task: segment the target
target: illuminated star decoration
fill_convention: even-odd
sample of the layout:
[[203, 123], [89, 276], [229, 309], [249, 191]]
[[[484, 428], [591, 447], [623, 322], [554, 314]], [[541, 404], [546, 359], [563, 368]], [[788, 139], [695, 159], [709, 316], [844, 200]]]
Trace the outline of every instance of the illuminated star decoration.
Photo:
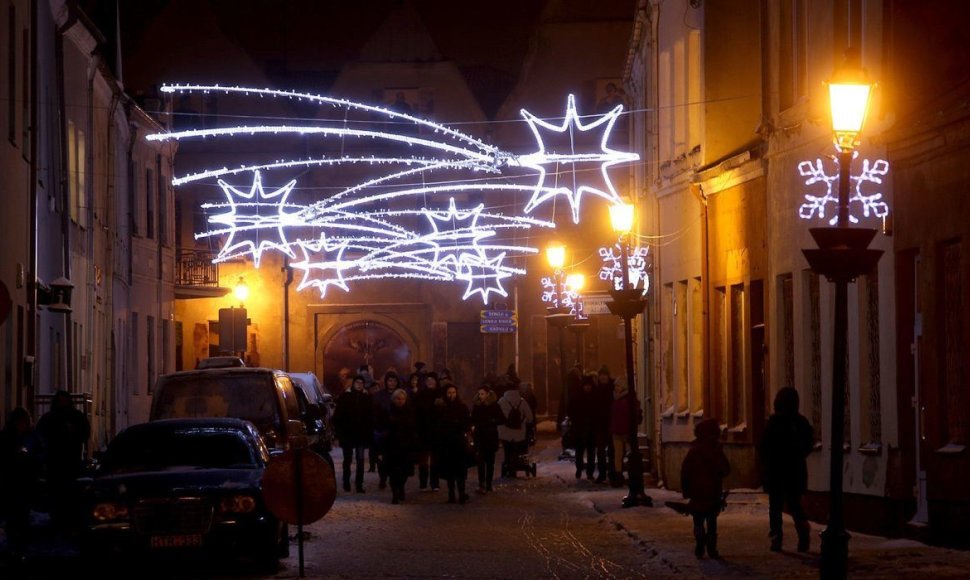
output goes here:
[[[568, 98], [564, 123], [559, 128], [522, 111], [539, 143], [539, 152], [520, 156], [446, 126], [383, 107], [302, 92], [213, 85], [184, 85], [163, 86], [163, 93], [217, 93], [234, 96], [299, 100], [319, 106], [319, 117], [310, 122], [208, 128], [159, 133], [146, 138], [155, 141], [215, 138], [236, 140], [296, 136], [321, 140], [334, 154], [288, 159], [259, 159], [259, 151], [238, 167], [215, 167], [172, 178], [173, 186], [215, 179], [226, 194], [228, 204], [205, 204], [204, 208], [228, 208], [227, 212], [208, 218], [213, 227], [195, 237], [227, 237], [215, 261], [252, 257], [257, 268], [264, 251], [275, 251], [297, 260], [290, 265], [304, 272], [300, 288], [317, 288], [323, 297], [331, 286], [348, 292], [353, 281], [402, 278], [465, 283], [464, 299], [478, 294], [485, 303], [493, 292], [506, 297], [502, 281], [526, 271], [513, 265], [515, 257], [539, 253], [515, 231], [534, 227], [555, 228], [555, 223], [513, 212], [510, 216], [488, 209], [489, 197], [525, 192], [533, 195], [522, 214], [561, 194], [568, 196], [574, 221], [579, 220], [579, 202], [586, 192], [615, 203], [619, 200], [607, 173], [608, 166], [639, 158], [635, 154], [612, 151], [608, 146], [609, 134], [622, 106], [584, 125], [577, 114], [573, 96]], [[270, 179], [269, 172], [315, 169], [360, 171], [357, 167], [389, 168], [334, 191], [325, 192], [287, 178]], [[599, 149], [593, 153], [553, 152], [543, 144], [539, 126], [549, 135], [601, 130]], [[572, 166], [574, 179], [579, 165], [593, 165], [595, 186], [582, 184], [569, 188], [544, 186], [548, 164]], [[247, 192], [223, 181], [234, 176], [249, 176], [253, 183]], [[287, 184], [266, 194], [262, 189], [264, 181]], [[293, 203], [290, 193], [298, 189], [304, 203]], [[354, 141], [367, 144], [354, 148]]]
[[[623, 109], [623, 105], [618, 105], [606, 114], [596, 117], [593, 121], [584, 124], [577, 111], [574, 96], [568, 95], [565, 116], [559, 126], [538, 118], [524, 109], [520, 112], [526, 120], [537, 142], [538, 151], [517, 158], [516, 162], [539, 171], [539, 181], [524, 211], [528, 213], [548, 200], [558, 195], [564, 195], [569, 202], [574, 223], [579, 223], [582, 195], [586, 193], [604, 198], [612, 204], [622, 203], [608, 174], [608, 169], [615, 164], [639, 160], [639, 156], [634, 153], [616, 151], [610, 148], [608, 144], [611, 131]], [[544, 187], [547, 172], [546, 165], [563, 165], [570, 168], [574, 182], [572, 186]], [[575, 143], [576, 134], [595, 130], [601, 132], [597, 151], [577, 153]], [[569, 151], [564, 153], [549, 149], [549, 141], [557, 135], [569, 137]], [[587, 171], [591, 168], [597, 170], [599, 183], [595, 185], [575, 181], [577, 171]], [[565, 140], [561, 137], [557, 141]]]
[[[839, 179], [838, 170], [832, 175], [826, 173], [821, 158], [814, 161], [801, 161], [798, 166], [799, 174], [805, 178], [805, 185], [810, 187], [819, 183], [824, 185], [823, 195], [803, 194], [807, 202], [800, 206], [799, 215], [802, 219], [825, 218], [825, 209], [828, 204], [838, 205], [837, 184]], [[873, 216], [881, 218], [888, 215], [888, 205], [883, 201], [881, 192], [867, 194], [862, 191], [864, 183], [882, 184], [883, 178], [889, 172], [889, 163], [885, 160], [878, 160], [871, 164], [868, 159], [864, 159], [861, 174], [849, 176], [853, 192], [848, 201], [851, 209], [852, 204], [861, 204], [863, 218]], [[835, 225], [839, 222], [837, 212], [828, 221], [829, 225]], [[850, 213], [849, 220], [852, 224], [859, 223], [859, 219]], [[853, 154], [853, 160], [859, 155], [857, 150]]]
[[[604, 263], [599, 272], [599, 279], [606, 281], [611, 281], [615, 290], [621, 290], [623, 285], [622, 246], [618, 243], [611, 247], [600, 248], [598, 253]], [[627, 257], [629, 272], [628, 280], [630, 288], [642, 288], [642, 294], [646, 295], [649, 289], [649, 277], [647, 273], [647, 258], [649, 248], [645, 246], [641, 247], [630, 247]]]
[[[202, 208], [227, 207], [229, 212], [210, 217], [210, 223], [227, 225], [227, 230], [219, 233], [228, 233], [228, 237], [215, 261], [224, 261], [240, 253], [251, 254], [257, 268], [263, 251], [275, 249], [280, 251], [292, 258], [296, 257], [286, 240], [284, 228], [293, 223], [285, 210], [288, 197], [296, 183], [293, 179], [280, 188], [268, 193], [264, 190], [259, 171], [254, 174], [253, 182], [248, 192], [239, 190], [220, 179], [218, 183], [228, 200], [228, 204], [204, 204]], [[275, 230], [275, 235], [270, 239], [265, 238], [268, 229]], [[274, 203], [267, 202], [279, 198]]]

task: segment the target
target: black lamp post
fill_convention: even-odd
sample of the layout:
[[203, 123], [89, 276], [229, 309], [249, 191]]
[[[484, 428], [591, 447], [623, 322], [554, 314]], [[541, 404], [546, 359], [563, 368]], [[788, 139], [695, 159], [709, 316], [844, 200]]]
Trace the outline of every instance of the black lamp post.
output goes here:
[[809, 229], [819, 248], [802, 250], [812, 269], [835, 284], [835, 315], [833, 337], [832, 401], [830, 453], [830, 511], [828, 525], [822, 533], [820, 575], [823, 579], [840, 579], [847, 577], [849, 535], [845, 529], [843, 513], [843, 455], [847, 344], [847, 285], [860, 275], [870, 272], [876, 265], [883, 251], [867, 248], [876, 233], [876, 229], [853, 227], [849, 225], [850, 166], [866, 116], [872, 85], [865, 80], [865, 73], [857, 63], [850, 67], [844, 67], [829, 84], [833, 126], [838, 149], [839, 179], [837, 226]]
[[628, 495], [623, 498], [622, 507], [652, 506], [652, 499], [645, 494], [643, 483], [643, 461], [639, 450], [638, 425], [640, 403], [637, 395], [632, 330], [632, 320], [643, 312], [647, 303], [642, 290], [630, 286], [629, 255], [630, 250], [629, 235], [633, 226], [634, 217], [633, 206], [626, 204], [617, 204], [610, 207], [610, 213], [613, 230], [620, 235], [622, 278], [621, 289], [611, 288], [610, 293], [613, 301], [606, 303], [611, 312], [623, 319], [626, 362], [626, 377], [628, 384], [630, 401], [629, 416]]
[[[550, 326], [557, 327], [559, 335], [558, 341], [560, 368], [560, 397], [559, 401], [561, 421], [559, 427], [561, 432], [564, 437], [571, 426], [571, 422], [568, 416], [568, 394], [564, 336], [567, 327], [573, 319], [570, 308], [562, 303], [565, 290], [565, 274], [563, 269], [565, 262], [565, 246], [557, 243], [553, 243], [546, 247], [546, 256], [548, 264], [553, 270], [554, 298], [551, 302], [553, 306], [548, 307], [546, 318]], [[559, 459], [571, 458], [565, 445]]]

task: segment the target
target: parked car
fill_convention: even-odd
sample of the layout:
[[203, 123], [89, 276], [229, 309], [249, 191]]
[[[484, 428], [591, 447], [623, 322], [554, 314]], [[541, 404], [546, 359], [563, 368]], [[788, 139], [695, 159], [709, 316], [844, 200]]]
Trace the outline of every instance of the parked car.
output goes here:
[[307, 433], [297, 393], [289, 376], [281, 371], [263, 368], [225, 368], [177, 372], [160, 377], [156, 383], [149, 420], [202, 417], [231, 417], [251, 421], [262, 435], [271, 452], [284, 451], [289, 448], [304, 447], [308, 444]]
[[197, 369], [227, 368], [238, 367], [246, 367], [245, 362], [237, 356], [214, 356], [212, 357], [204, 358], [198, 362]]
[[87, 480], [83, 495], [86, 512], [83, 546], [89, 556], [101, 558], [114, 552], [125, 554], [198, 548], [216, 550], [223, 549], [248, 556], [262, 564], [275, 566], [278, 558], [288, 556], [288, 527], [268, 512], [261, 496], [261, 479], [269, 458], [268, 450], [254, 425], [245, 420], [206, 418], [162, 420], [131, 426], [120, 433], [111, 441], [93, 478]]
[[334, 437], [332, 419], [335, 408], [335, 402], [332, 396], [326, 392], [314, 373], [288, 373], [296, 389], [297, 394], [305, 408], [305, 420], [310, 447], [329, 460], [329, 454], [332, 450]]

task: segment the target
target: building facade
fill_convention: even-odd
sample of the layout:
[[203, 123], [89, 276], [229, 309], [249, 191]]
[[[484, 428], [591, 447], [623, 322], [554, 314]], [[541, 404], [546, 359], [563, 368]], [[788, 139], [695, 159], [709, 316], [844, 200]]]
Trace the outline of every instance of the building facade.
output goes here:
[[[757, 443], [777, 389], [793, 385], [801, 394], [801, 410], [813, 425], [817, 444], [809, 459], [811, 516], [826, 519], [833, 364], [847, 365], [845, 422], [844, 459], [847, 522], [854, 529], [896, 534], [924, 532], [949, 541], [968, 500], [958, 486], [963, 467], [966, 377], [956, 352], [966, 351], [962, 303], [966, 296], [966, 261], [961, 259], [968, 220], [967, 206], [958, 200], [967, 182], [965, 116], [954, 104], [966, 97], [966, 50], [953, 39], [967, 18], [956, 4], [836, 2], [729, 2], [692, 0], [677, 3], [640, 2], [624, 80], [646, 114], [636, 117], [633, 141], [648, 163], [634, 175], [643, 228], [657, 240], [650, 357], [657, 408], [658, 473], [671, 487], [678, 487], [677, 473], [695, 422], [713, 416], [720, 420], [733, 470], [729, 486], [758, 487]], [[857, 50], [870, 77], [879, 83], [851, 172], [861, 193], [880, 193], [892, 212], [883, 221], [853, 209], [861, 225], [881, 230], [871, 247], [885, 252], [875, 269], [849, 285], [848, 360], [832, 361], [834, 285], [810, 271], [801, 249], [815, 247], [807, 228], [828, 224], [799, 219], [808, 195], [820, 194], [806, 179], [837, 175], [824, 81], [832, 77], [849, 46]], [[881, 159], [888, 160], [888, 173], [866, 174]]]

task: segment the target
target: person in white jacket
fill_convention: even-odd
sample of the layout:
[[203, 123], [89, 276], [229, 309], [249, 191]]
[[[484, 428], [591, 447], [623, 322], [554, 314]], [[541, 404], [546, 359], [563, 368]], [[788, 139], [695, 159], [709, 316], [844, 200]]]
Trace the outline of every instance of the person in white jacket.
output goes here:
[[[527, 425], [535, 420], [530, 406], [518, 390], [513, 389], [505, 392], [499, 402], [500, 408], [506, 421], [498, 427], [498, 434], [503, 446], [503, 464], [509, 468], [515, 465], [516, 458], [526, 453], [527, 447]], [[513, 410], [517, 410], [518, 420], [513, 412]], [[513, 474], [515, 470], [510, 470]]]

